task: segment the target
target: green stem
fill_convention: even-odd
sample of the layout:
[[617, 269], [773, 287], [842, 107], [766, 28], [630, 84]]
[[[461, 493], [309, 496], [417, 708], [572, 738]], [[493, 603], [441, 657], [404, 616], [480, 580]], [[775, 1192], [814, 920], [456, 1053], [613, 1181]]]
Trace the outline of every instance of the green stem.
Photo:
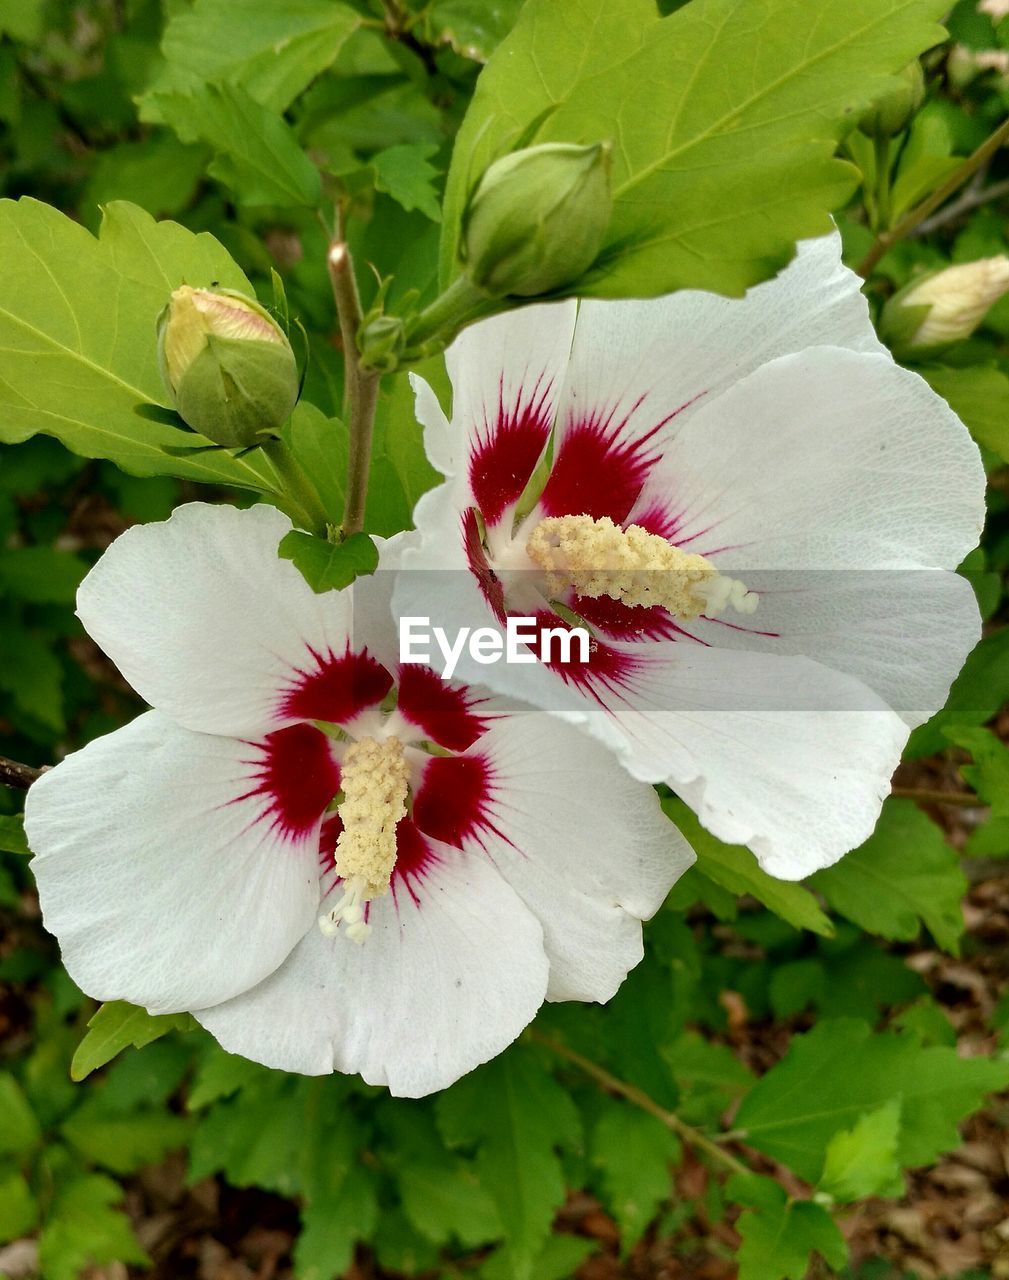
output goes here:
[[576, 1066], [608, 1091], [625, 1099], [657, 1119], [696, 1151], [701, 1151], [733, 1173], [747, 1175], [753, 1172], [750, 1168], [702, 1132], [682, 1120], [675, 1113], [665, 1109], [641, 1089], [616, 1077], [596, 1063], [550, 1037], [531, 1028], [528, 1035], [557, 1055]]
[[327, 263], [342, 336], [349, 435], [347, 484], [342, 526], [344, 537], [362, 531], [364, 524], [375, 417], [380, 377], [378, 373], [362, 368], [358, 348], [358, 334], [363, 316], [349, 248], [342, 239], [335, 239], [330, 246]]
[[328, 520], [327, 513], [316, 490], [306, 473], [294, 457], [287, 445], [279, 440], [273, 440], [262, 446], [262, 451], [269, 460], [277, 475], [281, 486], [281, 495], [290, 514], [310, 532], [325, 536]]
[[876, 137], [874, 141], [875, 179], [874, 211], [875, 215], [874, 229], [878, 232], [885, 232], [889, 227], [891, 214], [890, 205], [890, 156], [891, 140], [887, 137]]
[[480, 290], [464, 275], [460, 275], [419, 315], [407, 334], [408, 351], [417, 348], [421, 348], [437, 337], [442, 348], [448, 344], [478, 311], [485, 309], [492, 301], [487, 294]]
[[866, 278], [890, 248], [913, 231], [923, 220], [931, 215], [945, 200], [962, 186], [1009, 138], [1009, 118], [1007, 118], [934, 192], [902, 218], [894, 228], [879, 232], [874, 244], [859, 266], [858, 273]]

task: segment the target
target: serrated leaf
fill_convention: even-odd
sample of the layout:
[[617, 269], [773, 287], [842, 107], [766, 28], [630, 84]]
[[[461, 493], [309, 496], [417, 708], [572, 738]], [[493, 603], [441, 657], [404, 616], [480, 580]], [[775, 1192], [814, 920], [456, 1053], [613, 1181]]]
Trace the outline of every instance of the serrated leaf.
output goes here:
[[274, 473], [255, 453], [240, 460], [219, 449], [183, 457], [165, 451], [209, 444], [203, 437], [142, 415], [146, 404], [165, 405], [165, 394], [157, 364], [154, 322], [173, 289], [181, 284], [208, 285], [213, 281], [251, 295], [250, 283], [220, 244], [206, 232], [196, 235], [173, 222], [158, 223], [136, 206], [117, 201], [106, 208], [99, 239], [51, 207], [25, 197], [17, 202], [0, 201], [0, 259], [5, 265], [0, 303], [0, 441], [20, 443], [39, 432], [54, 436], [75, 454], [108, 459], [132, 475], [176, 475], [205, 483], [270, 488]]
[[145, 1010], [121, 1001], [113, 1001], [103, 1004], [88, 1022], [88, 1030], [74, 1053], [70, 1070], [71, 1077], [76, 1081], [81, 1081], [93, 1071], [109, 1062], [127, 1047], [141, 1048], [174, 1030], [189, 1030], [194, 1024], [189, 1014], [151, 1015]]
[[278, 114], [261, 105], [240, 86], [210, 83], [186, 93], [155, 93], [151, 99], [163, 119], [185, 143], [206, 142], [216, 153], [208, 172], [233, 190], [241, 205], [316, 208], [321, 200], [321, 181], [318, 171], [302, 150], [291, 128]]
[[853, 1126], [861, 1116], [900, 1096], [904, 1106], [898, 1151], [900, 1166], [913, 1168], [927, 1163], [959, 1143], [957, 1125], [961, 1118], [979, 1106], [987, 1093], [1009, 1084], [1009, 1062], [960, 1058], [955, 1050], [937, 1046], [924, 1048], [915, 1036], [873, 1033], [867, 1023], [852, 1019], [824, 1020], [808, 1034], [794, 1036], [787, 1054], [744, 1098], [733, 1125], [751, 1146], [784, 1163], [809, 1182], [816, 1182], [822, 1173], [826, 1147], [835, 1133]]
[[87, 1175], [75, 1179], [59, 1191], [47, 1215], [40, 1239], [39, 1257], [45, 1280], [76, 1280], [86, 1266], [117, 1262], [147, 1265], [150, 1260], [135, 1238], [127, 1216], [112, 1206], [122, 1202], [123, 1190], [117, 1183], [102, 1175]]
[[976, 441], [999, 455], [1003, 461], [1009, 462], [1009, 376], [995, 367], [974, 366], [959, 368], [928, 366], [918, 370], [938, 394], [944, 398], [965, 424]]
[[1002, 627], [985, 636], [969, 655], [963, 668], [953, 683], [944, 708], [923, 725], [913, 731], [905, 752], [906, 758], [918, 758], [939, 752], [948, 744], [944, 732], [948, 727], [981, 724], [991, 718], [1009, 698], [1009, 627]]
[[110, 1114], [100, 1106], [100, 1098], [92, 1098], [72, 1113], [60, 1130], [68, 1142], [90, 1161], [116, 1174], [131, 1173], [144, 1166], [160, 1161], [169, 1151], [180, 1148], [185, 1144], [189, 1129], [186, 1119], [165, 1110], [154, 1110], [122, 1115]]
[[854, 186], [855, 170], [833, 156], [842, 122], [892, 84], [892, 75], [943, 36], [935, 22], [949, 7], [943, 0], [820, 0], [811, 22], [808, 0], [697, 0], [660, 20], [652, 0], [527, 0], [515, 28], [487, 63], [455, 146], [446, 199], [442, 263], [443, 284], [455, 270], [457, 237], [466, 197], [489, 162], [517, 146], [553, 141], [613, 140], [612, 184], [615, 211], [597, 264], [578, 285], [579, 295], [646, 296], [692, 286], [736, 295], [788, 262], [796, 239], [828, 231], [828, 212], [843, 202]]
[[672, 1195], [670, 1166], [678, 1162], [681, 1147], [675, 1135], [657, 1119], [624, 1103], [611, 1103], [598, 1120], [592, 1134], [591, 1147], [593, 1161], [600, 1167], [602, 1179], [607, 1192], [607, 1205], [621, 1230], [621, 1245], [625, 1253], [636, 1243], [655, 1214], [657, 1207]]
[[874, 833], [865, 843], [831, 867], [816, 873], [809, 882], [826, 898], [830, 906], [867, 931], [890, 940], [909, 941], [917, 937], [924, 922], [939, 945], [957, 955], [964, 926], [961, 903], [968, 886], [955, 853], [946, 842], [941, 830], [911, 800], [887, 799]]
[[514, 26], [524, 0], [434, 0], [424, 10], [425, 27], [428, 39], [433, 43], [447, 43], [458, 55], [483, 63]]
[[966, 782], [976, 791], [982, 802], [990, 806], [992, 818], [1009, 818], [1009, 748], [989, 729], [954, 727], [945, 730], [945, 736], [953, 743], [971, 753], [975, 763], [960, 766], [960, 771]]
[[825, 936], [832, 935], [833, 927], [811, 892], [800, 885], [774, 879], [762, 870], [752, 852], [744, 847], [725, 845], [704, 828], [686, 804], [678, 799], [663, 799], [662, 809], [678, 827], [697, 855], [696, 870], [720, 886], [738, 895], [750, 894], [791, 925]]
[[[283, 112], [320, 72], [333, 63], [346, 40], [360, 26], [361, 18], [350, 6], [332, 0], [285, 0], [281, 6], [274, 0], [196, 0], [192, 7], [176, 12], [167, 26], [161, 43], [166, 65], [152, 86], [153, 91], [195, 88], [207, 82], [228, 82], [242, 86], [252, 98], [276, 112]], [[149, 96], [142, 100], [142, 119], [155, 119]]]
[[[843, 1267], [847, 1260], [847, 1245], [826, 1209], [810, 1201], [792, 1201], [782, 1188], [766, 1179], [760, 1179], [766, 1186], [759, 1208], [750, 1208], [741, 1215], [736, 1224], [742, 1242], [738, 1254], [740, 1280], [806, 1280], [811, 1253], [819, 1253], [835, 1270]], [[731, 1197], [738, 1179], [729, 1183], [728, 1190]]]
[[346, 426], [338, 419], [329, 419], [313, 404], [301, 399], [281, 433], [283, 440], [306, 475], [310, 477], [330, 522], [336, 525], [342, 518], [346, 478], [348, 436]]
[[475, 1247], [500, 1238], [502, 1233], [500, 1218], [493, 1202], [473, 1170], [461, 1162], [441, 1164], [432, 1158], [410, 1159], [398, 1176], [398, 1186], [403, 1208], [412, 1225], [426, 1238], [436, 1244], [447, 1244], [453, 1239], [468, 1247]]
[[875, 1195], [899, 1196], [904, 1188], [898, 1161], [898, 1145], [901, 1110], [900, 1098], [893, 1098], [875, 1110], [863, 1115], [852, 1128], [836, 1132], [827, 1146], [820, 1189], [839, 1201], [848, 1202]]
[[428, 162], [438, 149], [434, 144], [402, 144], [382, 149], [368, 161], [375, 171], [375, 188], [389, 195], [407, 211], [418, 209], [434, 222], [441, 222], [441, 209], [435, 182], [439, 171]]
[[18, 1172], [0, 1173], [0, 1244], [5, 1244], [27, 1234], [37, 1224], [39, 1213], [38, 1206], [28, 1183], [22, 1174]]
[[0, 850], [24, 856], [30, 856], [31, 852], [24, 834], [23, 818], [21, 814], [13, 815], [0, 815]]
[[337, 1280], [345, 1274], [353, 1259], [355, 1243], [370, 1239], [378, 1218], [378, 1202], [373, 1172], [362, 1167], [347, 1181], [338, 1194], [313, 1201], [302, 1211], [302, 1229], [295, 1246], [294, 1256], [296, 1280]]
[[3, 1120], [0, 1130], [0, 1155], [21, 1155], [27, 1152], [40, 1140], [41, 1130], [31, 1105], [17, 1080], [9, 1072], [0, 1073], [0, 1116]]
[[353, 534], [341, 542], [335, 543], [295, 530], [285, 535], [278, 547], [278, 556], [293, 561], [315, 593], [342, 589], [350, 585], [357, 576], [373, 574], [378, 564], [378, 550], [370, 537], [362, 533]]
[[574, 1140], [580, 1126], [570, 1098], [532, 1056], [519, 1049], [515, 1049], [460, 1080], [440, 1096], [437, 1103], [438, 1123], [449, 1145], [478, 1145], [477, 1166], [482, 1182], [497, 1205], [517, 1280], [529, 1280], [534, 1262], [549, 1234], [553, 1214], [564, 1196], [564, 1180], [556, 1145]]

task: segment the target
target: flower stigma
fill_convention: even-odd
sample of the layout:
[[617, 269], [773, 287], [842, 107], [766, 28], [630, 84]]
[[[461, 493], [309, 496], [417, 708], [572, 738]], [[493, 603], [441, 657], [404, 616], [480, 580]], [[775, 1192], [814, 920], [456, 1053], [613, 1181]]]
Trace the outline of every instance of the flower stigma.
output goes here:
[[545, 518], [534, 528], [525, 549], [535, 564], [548, 573], [550, 590], [558, 596], [569, 587], [586, 599], [607, 596], [629, 606], [646, 607], [662, 606], [679, 619], [690, 620], [700, 616], [715, 617], [729, 606], [741, 614], [754, 613], [759, 597], [741, 582], [720, 574], [704, 556], [685, 552], [664, 538], [633, 524], [624, 529], [608, 517], [596, 519], [584, 514]]
[[363, 942], [370, 931], [363, 908], [366, 903], [388, 891], [397, 853], [396, 825], [406, 816], [410, 769], [402, 743], [397, 737], [386, 737], [381, 742], [369, 737], [353, 743], [347, 749], [341, 764], [341, 781], [344, 798], [337, 809], [344, 828], [337, 841], [335, 853], [335, 871], [342, 881], [343, 893], [333, 908], [319, 918], [319, 925], [324, 934], [333, 935], [343, 922], [348, 938], [357, 943]]

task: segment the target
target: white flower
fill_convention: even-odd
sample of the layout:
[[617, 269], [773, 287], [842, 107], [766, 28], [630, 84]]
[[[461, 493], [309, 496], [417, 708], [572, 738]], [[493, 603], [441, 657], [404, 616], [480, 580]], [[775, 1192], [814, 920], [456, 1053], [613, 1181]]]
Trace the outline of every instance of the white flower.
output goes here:
[[992, 257], [952, 266], [931, 274], [919, 282], [913, 281], [886, 305], [884, 324], [897, 326], [901, 314], [911, 308], [928, 307], [923, 320], [900, 345], [905, 350], [932, 348], [967, 338], [974, 332], [991, 306], [1009, 291], [1009, 256], [997, 255]]
[[692, 291], [650, 301], [561, 303], [518, 310], [467, 329], [447, 354], [455, 401], [450, 422], [423, 381], [415, 381], [428, 456], [449, 480], [421, 498], [393, 600], [398, 616], [426, 614], [449, 631], [533, 613], [550, 626], [582, 618], [596, 633], [589, 663], [480, 666], [463, 653], [458, 670], [579, 724], [614, 749], [634, 777], [674, 787], [716, 836], [751, 847], [771, 874], [794, 879], [835, 861], [870, 834], [910, 726], [938, 708], [980, 629], [971, 586], [951, 571], [977, 542], [983, 518], [984, 476], [977, 451], [960, 421], [918, 376], [896, 366], [874, 335], [857, 277], [842, 266], [838, 236], [805, 243], [787, 271], [737, 301]]
[[386, 572], [356, 583], [354, 591], [316, 595], [275, 549], [290, 523], [271, 507], [236, 510], [192, 503], [163, 523], [130, 529], [111, 546], [81, 586], [77, 607], [85, 627], [154, 710], [70, 756], [41, 778], [28, 793], [25, 822], [46, 926], [58, 937], [70, 975], [95, 999], [126, 999], [157, 1013], [188, 1010], [228, 1049], [274, 1067], [307, 1073], [354, 1072], [401, 1095], [422, 1095], [447, 1084], [507, 1047], [547, 999], [607, 1000], [642, 955], [641, 926], [692, 859], [650, 788], [629, 778], [605, 750], [548, 717], [444, 683], [426, 667], [397, 668]]

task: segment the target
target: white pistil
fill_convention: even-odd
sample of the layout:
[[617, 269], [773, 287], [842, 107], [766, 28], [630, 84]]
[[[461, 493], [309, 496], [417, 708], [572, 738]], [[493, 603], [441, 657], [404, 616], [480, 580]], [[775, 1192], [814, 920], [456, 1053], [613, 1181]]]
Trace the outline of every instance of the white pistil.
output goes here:
[[550, 590], [557, 596], [569, 587], [586, 598], [610, 597], [630, 606], [648, 607], [663, 606], [676, 617], [687, 621], [702, 614], [713, 618], [729, 606], [743, 615], [755, 612], [759, 598], [739, 581], [721, 575], [704, 556], [684, 552], [664, 538], [633, 524], [624, 529], [606, 517], [595, 519], [585, 514], [542, 519], [530, 535], [526, 549], [532, 560], [549, 574]]
[[351, 744], [343, 758], [341, 780], [344, 798], [338, 810], [343, 826], [335, 851], [335, 871], [343, 882], [343, 893], [333, 908], [320, 917], [319, 924], [324, 934], [333, 935], [343, 923], [349, 939], [361, 943], [371, 929], [364, 918], [364, 904], [388, 891], [396, 856], [396, 827], [407, 811], [409, 768], [402, 743], [394, 736], [380, 742], [370, 738]]

